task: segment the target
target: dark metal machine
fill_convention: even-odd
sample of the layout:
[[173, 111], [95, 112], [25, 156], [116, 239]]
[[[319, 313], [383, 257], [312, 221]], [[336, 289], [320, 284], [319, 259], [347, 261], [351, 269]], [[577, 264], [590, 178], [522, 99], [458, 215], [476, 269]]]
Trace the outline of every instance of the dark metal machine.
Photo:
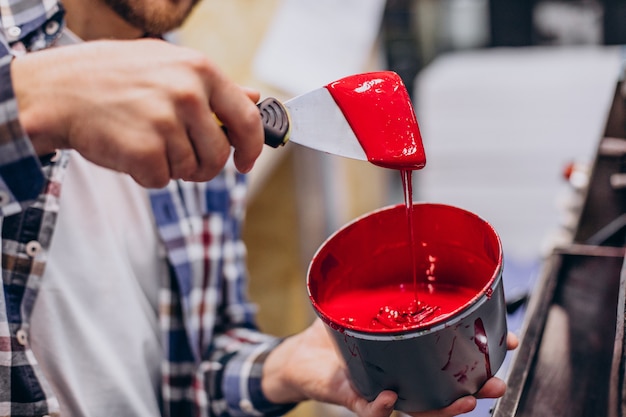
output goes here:
[[529, 416], [570, 417], [626, 417], [626, 346], [625, 342], [626, 270], [624, 264], [626, 248], [626, 85], [619, 81], [606, 123], [604, 135], [600, 140], [586, 186], [581, 191], [582, 205], [576, 213], [577, 221], [573, 228], [571, 242], [555, 248], [546, 260], [528, 303], [519, 346], [512, 359], [507, 376], [508, 391], [496, 402], [491, 415], [495, 417]]

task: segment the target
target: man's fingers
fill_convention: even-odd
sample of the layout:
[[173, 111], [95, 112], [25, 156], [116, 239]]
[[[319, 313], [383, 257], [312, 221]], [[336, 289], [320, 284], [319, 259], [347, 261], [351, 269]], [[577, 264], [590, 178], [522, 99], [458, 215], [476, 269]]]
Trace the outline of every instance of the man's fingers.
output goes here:
[[489, 379], [475, 396], [466, 396], [458, 399], [448, 406], [442, 409], [416, 413], [409, 413], [410, 416], [415, 417], [451, 417], [470, 412], [477, 406], [477, 399], [484, 398], [498, 398], [505, 394], [506, 384], [499, 378], [494, 377]]
[[387, 390], [382, 392], [371, 402], [367, 402], [364, 398], [359, 398], [352, 408], [357, 415], [361, 417], [389, 417], [394, 410], [394, 406], [397, 400], [397, 393]]
[[513, 333], [512, 332], [508, 332], [507, 337], [507, 349], [509, 350], [513, 350], [517, 348], [519, 344], [519, 340], [517, 336]]
[[231, 129], [229, 122], [225, 121], [224, 122], [228, 130], [228, 137], [231, 144], [234, 148], [234, 161], [237, 168], [240, 172], [247, 173], [253, 166], [255, 161], [261, 153], [264, 143], [264, 135], [259, 110], [252, 102], [250, 109], [245, 111], [241, 109], [241, 120], [235, 122], [235, 128]]
[[477, 401], [475, 397], [471, 396], [466, 396], [458, 399], [448, 406], [442, 409], [429, 411], [418, 413], [407, 413], [413, 417], [451, 417], [467, 413], [471, 411], [476, 407]]
[[260, 99], [261, 96], [259, 91], [255, 89], [248, 87], [244, 86], [240, 86], [240, 87], [244, 93], [253, 103], [257, 103]]
[[493, 377], [488, 380], [479, 391], [476, 395], [477, 398], [498, 398], [504, 395], [506, 388], [506, 383], [497, 377]]
[[213, 91], [210, 97], [210, 106], [227, 129], [229, 142], [235, 148], [234, 161], [237, 168], [240, 172], [249, 172], [262, 150], [264, 142], [264, 136], [260, 113], [254, 101], [243, 91], [241, 87], [229, 81], [224, 80], [224, 82], [216, 83], [219, 87]]
[[185, 179], [195, 181], [205, 181], [216, 176], [229, 158], [231, 151], [230, 143], [220, 124], [214, 116], [207, 103], [203, 103], [196, 108], [185, 111], [185, 117], [187, 121], [187, 132], [195, 153], [197, 160], [197, 168]]

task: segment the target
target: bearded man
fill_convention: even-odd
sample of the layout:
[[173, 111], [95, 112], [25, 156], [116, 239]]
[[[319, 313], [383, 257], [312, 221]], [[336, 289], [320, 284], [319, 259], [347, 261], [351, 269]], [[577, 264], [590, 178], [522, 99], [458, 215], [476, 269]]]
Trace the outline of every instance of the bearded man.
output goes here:
[[[398, 396], [386, 390], [370, 403], [354, 392], [319, 320], [301, 333], [282, 340], [257, 330], [254, 308], [246, 296], [245, 248], [240, 235], [245, 206], [245, 177], [263, 148], [263, 130], [256, 105], [260, 93], [238, 86], [201, 53], [165, 42], [161, 36], [182, 24], [197, 0], [63, 0], [5, 0], [0, 7], [0, 210], [2, 269], [0, 320], [0, 416], [134, 417], [249, 416], [286, 414], [298, 402], [311, 399], [342, 405], [364, 417], [388, 417]], [[435, 413], [451, 416], [474, 408], [477, 399], [470, 395]], [[493, 377], [476, 396], [496, 397], [504, 394], [504, 382]]]

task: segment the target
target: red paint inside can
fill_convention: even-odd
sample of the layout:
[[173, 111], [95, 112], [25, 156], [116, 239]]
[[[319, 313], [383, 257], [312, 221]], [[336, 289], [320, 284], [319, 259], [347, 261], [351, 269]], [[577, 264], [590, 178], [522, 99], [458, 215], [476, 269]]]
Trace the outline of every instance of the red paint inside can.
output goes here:
[[[413, 247], [408, 240], [406, 210], [404, 204], [378, 211], [352, 222], [329, 238], [315, 256], [310, 266], [308, 282], [311, 301], [324, 320], [334, 328], [342, 328], [371, 333], [393, 333], [430, 328], [445, 321], [474, 303], [481, 296], [487, 296], [491, 285], [501, 271], [502, 261], [501, 245], [498, 236], [490, 225], [474, 214], [455, 207], [436, 204], [413, 204], [412, 223], [415, 240]], [[417, 266], [417, 275], [413, 276], [413, 256]]]

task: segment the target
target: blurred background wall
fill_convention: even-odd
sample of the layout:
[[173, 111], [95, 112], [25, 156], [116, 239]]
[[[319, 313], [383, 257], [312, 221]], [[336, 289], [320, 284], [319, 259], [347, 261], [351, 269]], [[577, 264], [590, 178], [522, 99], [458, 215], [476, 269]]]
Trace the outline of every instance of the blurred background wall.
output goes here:
[[[616, 82], [621, 75], [626, 37], [626, 0], [541, 1], [537, 0], [310, 0], [202, 0], [185, 27], [172, 35], [173, 40], [205, 52], [239, 83], [259, 89], [263, 95], [286, 99], [352, 73], [388, 69], [399, 72], [413, 97], [428, 160], [426, 168], [414, 174], [414, 200], [450, 203], [473, 211], [492, 223], [501, 235], [505, 251], [505, 291], [515, 297], [532, 291], [533, 275], [547, 248], [567, 238], [568, 212], [576, 203], [571, 184], [562, 175], [572, 165], [584, 170], [595, 152]], [[278, 150], [266, 148], [250, 176], [251, 194], [244, 238], [248, 244], [252, 299], [259, 305], [259, 321], [263, 330], [283, 336], [300, 331], [314, 320], [305, 289], [306, 268], [317, 247], [344, 223], [368, 211], [402, 201], [399, 174], [365, 163], [337, 158], [290, 144]], [[305, 402], [289, 414], [293, 417], [350, 415], [342, 410]], [[472, 414], [489, 416], [489, 402]], [[520, 317], [510, 319], [510, 326], [516, 331]]]

